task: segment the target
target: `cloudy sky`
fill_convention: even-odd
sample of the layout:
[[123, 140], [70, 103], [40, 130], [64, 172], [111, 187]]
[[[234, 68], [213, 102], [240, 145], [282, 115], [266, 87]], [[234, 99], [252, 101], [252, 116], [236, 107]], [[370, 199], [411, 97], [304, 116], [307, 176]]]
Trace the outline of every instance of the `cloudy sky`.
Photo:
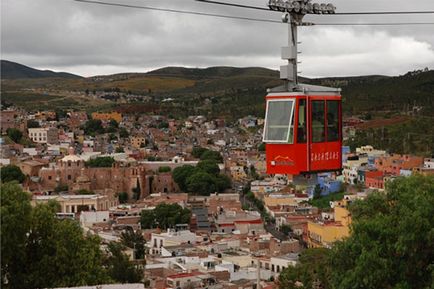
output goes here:
[[[38, 68], [72, 72], [85, 76], [126, 72], [143, 72], [166, 66], [208, 67], [213, 66], [236, 66], [240, 67], [259, 66], [275, 69], [284, 64], [280, 57], [280, 47], [287, 44], [287, 25], [226, 19], [115, 7], [101, 6], [67, 0], [1, 0], [1, 58]], [[434, 70], [434, 25], [414, 26], [325, 26], [303, 27], [299, 28], [301, 71], [303, 76], [341, 76], [374, 74], [399, 75], [411, 70], [427, 67]], [[280, 20], [280, 13], [242, 9], [199, 3], [192, 0], [105, 0], [111, 2], [241, 16]], [[333, 0], [338, 12], [434, 10], [434, 0], [418, 0], [415, 6], [415, 1], [403, 0]], [[304, 20], [319, 23], [360, 22], [434, 22], [434, 14], [423, 15], [377, 16], [306, 16]], [[224, 0], [230, 2], [259, 6], [265, 6], [266, 0]]]

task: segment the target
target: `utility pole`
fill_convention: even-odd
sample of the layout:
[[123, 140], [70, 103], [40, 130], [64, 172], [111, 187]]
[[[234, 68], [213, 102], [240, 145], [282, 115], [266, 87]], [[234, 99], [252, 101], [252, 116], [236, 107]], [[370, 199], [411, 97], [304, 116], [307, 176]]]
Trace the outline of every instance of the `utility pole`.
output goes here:
[[298, 44], [297, 30], [298, 26], [309, 26], [314, 25], [313, 23], [303, 22], [303, 17], [307, 14], [334, 14], [336, 9], [333, 4], [317, 3], [311, 3], [311, 0], [289, 0], [285, 1], [281, 0], [269, 0], [268, 6], [270, 10], [285, 12], [282, 16], [282, 22], [288, 23], [288, 46], [282, 47], [281, 53], [282, 59], [287, 60], [288, 64], [280, 67], [280, 79], [283, 79], [287, 90], [297, 89], [298, 83]]

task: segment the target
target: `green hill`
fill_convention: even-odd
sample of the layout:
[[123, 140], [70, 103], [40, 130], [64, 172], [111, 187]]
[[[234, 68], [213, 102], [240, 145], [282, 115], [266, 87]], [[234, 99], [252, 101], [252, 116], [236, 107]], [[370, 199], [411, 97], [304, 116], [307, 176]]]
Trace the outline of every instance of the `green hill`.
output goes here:
[[63, 72], [55, 72], [48, 70], [40, 70], [36, 69], [17, 63], [5, 60], [1, 60], [0, 67], [1, 65], [1, 79], [11, 79], [34, 78], [81, 78], [81, 76]]

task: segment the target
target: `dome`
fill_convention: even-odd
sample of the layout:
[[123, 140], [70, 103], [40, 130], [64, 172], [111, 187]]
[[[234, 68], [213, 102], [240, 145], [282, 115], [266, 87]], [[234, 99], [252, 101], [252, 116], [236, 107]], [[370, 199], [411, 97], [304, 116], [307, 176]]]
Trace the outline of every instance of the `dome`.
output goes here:
[[84, 160], [79, 157], [80, 156], [74, 155], [68, 155], [61, 159], [62, 162], [79, 162]]

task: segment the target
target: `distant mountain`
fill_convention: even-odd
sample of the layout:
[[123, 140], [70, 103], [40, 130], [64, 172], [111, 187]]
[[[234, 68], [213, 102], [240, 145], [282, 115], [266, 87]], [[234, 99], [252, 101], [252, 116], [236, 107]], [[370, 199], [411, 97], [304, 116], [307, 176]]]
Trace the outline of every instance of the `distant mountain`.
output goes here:
[[37, 78], [73, 78], [77, 79], [83, 77], [76, 75], [72, 74], [63, 72], [55, 72], [48, 70], [40, 70], [36, 69], [17, 63], [5, 60], [1, 60], [1, 79], [14, 79]]
[[216, 66], [218, 67], [198, 68], [172, 67], [166, 67], [151, 71], [146, 74], [151, 75], [167, 76], [190, 77], [207, 78], [222, 77], [245, 76], [257, 76], [274, 77], [278, 77], [279, 73], [278, 71], [268, 69], [259, 67], [249, 67], [243, 68], [224, 66]]

